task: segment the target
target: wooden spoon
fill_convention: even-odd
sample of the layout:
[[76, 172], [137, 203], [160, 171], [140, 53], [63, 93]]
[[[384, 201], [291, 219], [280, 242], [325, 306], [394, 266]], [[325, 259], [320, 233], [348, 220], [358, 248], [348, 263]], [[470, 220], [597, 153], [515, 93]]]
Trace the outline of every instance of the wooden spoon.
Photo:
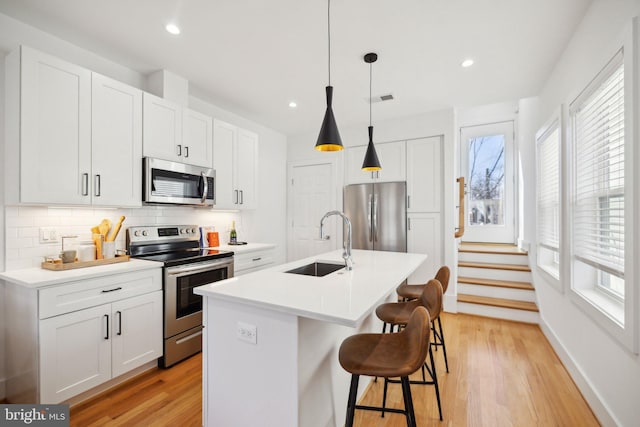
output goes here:
[[125, 219], [125, 216], [120, 216], [119, 220], [118, 221], [114, 226], [106, 240], [107, 241], [115, 241], [116, 237], [120, 230], [122, 224]]

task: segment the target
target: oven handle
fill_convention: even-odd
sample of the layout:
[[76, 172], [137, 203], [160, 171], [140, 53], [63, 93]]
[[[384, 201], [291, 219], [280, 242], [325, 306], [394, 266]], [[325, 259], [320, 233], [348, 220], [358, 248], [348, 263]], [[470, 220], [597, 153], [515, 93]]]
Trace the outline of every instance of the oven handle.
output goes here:
[[177, 267], [167, 268], [166, 273], [168, 275], [176, 276], [181, 275], [188, 273], [192, 273], [204, 271], [208, 271], [222, 267], [229, 267], [233, 262], [223, 261], [225, 262], [219, 262], [196, 266], [190, 267]]

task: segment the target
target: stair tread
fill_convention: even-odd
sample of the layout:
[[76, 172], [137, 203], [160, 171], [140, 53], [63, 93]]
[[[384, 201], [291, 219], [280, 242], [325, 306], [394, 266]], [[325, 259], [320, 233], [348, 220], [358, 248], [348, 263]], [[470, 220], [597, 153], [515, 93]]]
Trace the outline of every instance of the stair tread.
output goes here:
[[514, 255], [528, 255], [528, 251], [524, 250], [513, 244], [499, 244], [485, 243], [461, 242], [458, 248], [459, 252], [480, 253]]
[[489, 263], [479, 262], [459, 261], [458, 264], [459, 267], [482, 268], [488, 269], [507, 270], [519, 271], [530, 272], [531, 270], [528, 265], [509, 264], [505, 264]]
[[537, 305], [533, 302], [515, 300], [482, 296], [463, 294], [457, 294], [457, 301], [460, 302], [485, 305], [529, 311], [537, 312], [539, 311]]
[[531, 283], [526, 282], [510, 281], [490, 279], [483, 278], [465, 277], [458, 277], [458, 283], [475, 284], [473, 285], [491, 286], [507, 288], [527, 290], [535, 290]]

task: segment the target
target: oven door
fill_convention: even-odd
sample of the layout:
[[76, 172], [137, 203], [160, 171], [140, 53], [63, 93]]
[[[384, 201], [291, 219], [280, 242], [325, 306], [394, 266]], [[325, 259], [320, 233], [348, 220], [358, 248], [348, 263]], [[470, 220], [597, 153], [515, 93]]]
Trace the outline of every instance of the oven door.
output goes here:
[[222, 260], [209, 261], [198, 263], [187, 264], [174, 267], [165, 268], [164, 292], [165, 300], [165, 339], [202, 324], [202, 297], [193, 293], [193, 289], [199, 286], [233, 277], [233, 258], [229, 257]]

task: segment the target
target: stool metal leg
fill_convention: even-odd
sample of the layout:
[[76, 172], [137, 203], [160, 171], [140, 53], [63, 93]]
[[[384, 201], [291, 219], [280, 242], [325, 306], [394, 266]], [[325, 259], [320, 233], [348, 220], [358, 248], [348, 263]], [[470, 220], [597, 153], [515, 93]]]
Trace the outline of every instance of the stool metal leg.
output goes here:
[[442, 326], [440, 317], [439, 317], [435, 320], [437, 320], [439, 331], [439, 338], [441, 345], [443, 349], [444, 361], [445, 359], [446, 372], [449, 373], [448, 361], [447, 357], [445, 341]]
[[353, 425], [356, 406], [356, 399], [359, 380], [359, 375], [352, 374], [351, 383], [348, 400], [345, 427], [352, 427]]
[[384, 417], [386, 406], [386, 402], [388, 386], [388, 382], [389, 382], [388, 378], [385, 378], [384, 380], [384, 384], [383, 399], [382, 406], [381, 417]]
[[432, 350], [430, 345], [429, 349], [429, 353], [431, 366], [431, 374], [432, 378], [435, 388], [436, 395], [438, 407], [440, 420], [441, 421], [443, 420], [441, 404], [439, 388], [435, 366], [433, 354]]
[[407, 422], [408, 427], [416, 427], [416, 422], [411, 392], [410, 387], [410, 382], [408, 377], [401, 377], [401, 381], [406, 414]]

